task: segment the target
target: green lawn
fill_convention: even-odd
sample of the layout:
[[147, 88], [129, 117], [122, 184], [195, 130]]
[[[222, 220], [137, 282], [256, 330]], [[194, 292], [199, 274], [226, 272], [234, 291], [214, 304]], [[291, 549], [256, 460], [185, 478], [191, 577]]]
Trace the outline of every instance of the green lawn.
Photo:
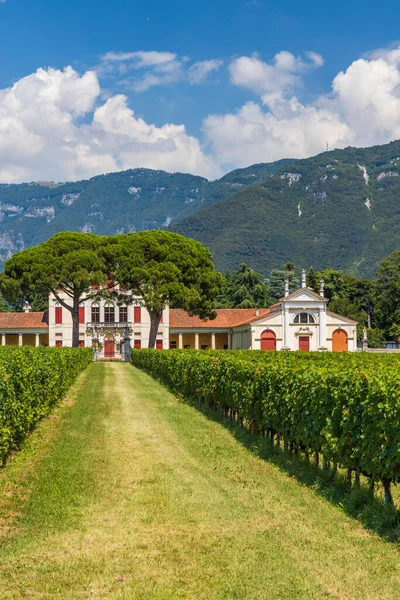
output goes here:
[[217, 421], [180, 402], [147, 375], [124, 363], [95, 363], [80, 377], [63, 406], [40, 425], [23, 452], [12, 459], [0, 475], [0, 596], [1, 600], [28, 598], [34, 600], [68, 599], [121, 600], [231, 599], [266, 600], [352, 599], [375, 600], [400, 598], [400, 564], [398, 548], [370, 533], [336, 506], [276, 466], [257, 457]]

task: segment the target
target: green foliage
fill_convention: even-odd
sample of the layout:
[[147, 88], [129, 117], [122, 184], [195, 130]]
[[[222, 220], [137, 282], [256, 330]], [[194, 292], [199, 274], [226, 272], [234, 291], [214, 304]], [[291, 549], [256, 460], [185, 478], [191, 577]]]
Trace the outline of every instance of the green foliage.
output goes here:
[[267, 307], [272, 304], [272, 300], [269, 294], [269, 289], [267, 283], [263, 280], [262, 275], [256, 272], [245, 264], [241, 264], [239, 270], [232, 275], [228, 271], [224, 280], [221, 292], [216, 301], [216, 308], [240, 308]]
[[270, 294], [274, 299], [278, 299], [284, 296], [285, 288], [285, 281], [288, 280], [289, 282], [289, 292], [292, 292], [299, 288], [299, 280], [296, 274], [295, 267], [293, 263], [289, 262], [284, 265], [282, 269], [272, 269], [271, 276], [269, 282]]
[[393, 328], [400, 323], [400, 250], [397, 250], [381, 261], [378, 273], [377, 286], [377, 304], [376, 309], [379, 320], [387, 335], [393, 332]]
[[394, 355], [295, 353], [270, 353], [238, 351], [135, 351], [131, 352], [133, 364], [150, 372], [185, 397], [198, 399], [218, 409], [234, 411], [236, 418], [254, 431], [271, 432], [309, 452], [323, 453], [325, 461], [332, 461], [339, 466], [350, 469], [386, 484], [400, 481], [400, 383], [399, 358]]
[[[5, 272], [0, 277], [0, 285], [2, 293], [6, 299], [12, 302], [31, 297], [39, 299], [45, 294], [52, 292], [62, 306], [71, 312], [73, 325], [73, 346], [78, 346], [79, 334], [79, 304], [83, 295], [89, 293], [93, 285], [98, 285], [106, 282], [110, 269], [104, 255], [104, 247], [108, 239], [94, 234], [65, 232], [56, 234], [46, 242], [35, 247], [27, 249], [13, 255], [5, 264]], [[66, 302], [59, 295], [60, 290], [66, 294], [70, 301]]]
[[[400, 177], [387, 174], [400, 174], [400, 140], [386, 145], [360, 149], [350, 148], [323, 153], [311, 158], [293, 161], [284, 165], [279, 171], [252, 185], [238, 189], [237, 193], [172, 225], [173, 230], [201, 241], [212, 251], [218, 270], [236, 269], [243, 262], [267, 276], [266, 268], [279, 268], [282, 263], [295, 259], [298, 266], [305, 267], [312, 264], [317, 271], [328, 266], [333, 269], [343, 269], [349, 273], [363, 277], [370, 277], [375, 274], [380, 260], [397, 248], [400, 231], [400, 224], [397, 218], [400, 189]], [[368, 185], [359, 166], [365, 167], [369, 177]]]
[[91, 361], [91, 349], [10, 347], [0, 347], [0, 463], [5, 461], [10, 451], [19, 447], [26, 436], [40, 419], [49, 414], [55, 403], [62, 398], [80, 371], [84, 369]]
[[149, 312], [151, 321], [149, 340], [149, 346], [154, 347], [162, 310], [168, 306], [183, 308], [191, 315], [198, 315], [202, 318], [215, 318], [214, 300], [222, 282], [221, 274], [215, 272], [210, 252], [198, 242], [168, 231], [149, 231], [116, 236], [110, 239], [108, 251], [113, 255], [111, 261], [114, 266], [114, 274], [118, 282], [126, 289], [130, 289], [142, 299], [143, 304]]

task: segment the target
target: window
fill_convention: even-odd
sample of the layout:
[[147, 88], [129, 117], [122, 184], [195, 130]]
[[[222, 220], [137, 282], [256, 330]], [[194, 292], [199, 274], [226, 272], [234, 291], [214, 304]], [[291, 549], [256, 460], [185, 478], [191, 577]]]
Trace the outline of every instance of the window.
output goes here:
[[92, 306], [91, 309], [91, 321], [94, 323], [99, 323], [100, 321], [100, 307], [98, 306]]
[[205, 344], [200, 346], [201, 350], [206, 350], [208, 347], [209, 346]]
[[298, 313], [295, 317], [293, 322], [296, 324], [310, 324], [315, 323], [315, 321], [314, 317], [310, 314], [305, 312]]
[[85, 347], [85, 341], [83, 340], [79, 340], [78, 346], [81, 347]]
[[105, 323], [114, 323], [115, 321], [115, 307], [112, 305], [106, 305], [104, 311], [105, 309]]
[[57, 348], [58, 347], [62, 347], [63, 345], [63, 344], [62, 340], [56, 340], [55, 344]]
[[139, 339], [135, 339], [134, 342], [134, 348], [137, 349], [141, 349], [141, 340]]
[[141, 323], [141, 307], [139, 306], [135, 306], [134, 309], [134, 323]]
[[160, 340], [156, 340], [156, 349], [162, 350], [163, 348], [163, 340], [161, 339], [162, 340], [158, 339]]
[[127, 307], [120, 307], [119, 310], [119, 322], [123, 323], [127, 323], [128, 319], [127, 311]]
[[56, 306], [55, 311], [55, 323], [58, 324], [62, 324], [62, 307], [60, 306]]
[[177, 342], [175, 341], [170, 341], [170, 349], [176, 349], [177, 347]]
[[79, 323], [82, 324], [85, 322], [85, 308], [84, 306], [80, 306], [79, 309]]

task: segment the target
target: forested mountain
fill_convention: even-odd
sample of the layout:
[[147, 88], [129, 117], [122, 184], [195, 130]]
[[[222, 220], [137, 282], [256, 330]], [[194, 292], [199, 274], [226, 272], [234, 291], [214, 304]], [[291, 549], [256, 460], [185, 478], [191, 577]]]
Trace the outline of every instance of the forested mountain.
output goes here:
[[244, 262], [265, 275], [287, 261], [294, 261], [299, 267], [338, 268], [360, 276], [370, 276], [375, 273], [378, 262], [400, 246], [400, 140], [386, 145], [362, 149], [350, 148], [328, 152], [303, 160], [283, 160], [236, 170], [213, 182], [192, 175], [144, 169], [137, 169], [95, 177], [89, 180], [62, 184], [41, 182], [15, 185], [0, 185], [0, 261], [4, 261], [14, 252], [45, 240], [59, 230], [90, 231], [103, 234], [169, 227], [173, 230], [201, 241], [213, 251], [217, 269], [237, 269]]
[[313, 158], [288, 162], [276, 173], [264, 180], [239, 190], [236, 194], [194, 214], [171, 226], [173, 230], [201, 241], [213, 252], [217, 267], [222, 270], [235, 269], [242, 262], [265, 274], [288, 260], [293, 260], [299, 266], [313, 266], [317, 269], [328, 267], [343, 269], [356, 275], [369, 276], [374, 274], [381, 259], [400, 247], [400, 140], [386, 145], [362, 149], [350, 148], [323, 153]]
[[100, 234], [110, 234], [148, 229], [158, 229], [166, 227], [204, 207], [208, 207], [245, 187], [268, 177], [282, 166], [285, 161], [270, 164], [256, 165], [252, 168], [234, 171], [218, 181], [209, 182], [204, 178], [191, 175], [144, 169], [136, 169], [94, 177], [89, 180], [60, 184], [49, 182], [40, 182], [12, 185], [0, 184], [0, 263], [4, 262], [12, 253], [46, 240], [57, 231], [88, 231]]

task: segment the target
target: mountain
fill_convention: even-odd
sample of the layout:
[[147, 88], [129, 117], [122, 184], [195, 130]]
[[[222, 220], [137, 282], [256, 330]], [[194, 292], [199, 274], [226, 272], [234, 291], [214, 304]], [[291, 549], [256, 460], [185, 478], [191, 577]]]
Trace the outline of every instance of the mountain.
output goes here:
[[210, 182], [201, 177], [178, 173], [173, 174], [158, 170], [138, 169], [98, 176], [88, 180], [71, 183], [37, 182], [22, 184], [0, 184], [0, 264], [15, 252], [43, 241], [60, 231], [86, 231], [101, 234], [111, 234], [148, 229], [158, 229], [166, 227], [204, 207], [208, 207], [245, 187], [268, 177], [283, 165], [282, 161], [265, 165], [257, 165], [252, 169], [238, 169], [218, 181]]
[[171, 225], [172, 230], [197, 239], [211, 249], [218, 269], [236, 269], [242, 261], [265, 274], [286, 261], [294, 261], [298, 267], [313, 267], [317, 269], [328, 267], [343, 269], [351, 273], [367, 277], [374, 275], [381, 259], [400, 247], [400, 140], [386, 145], [361, 149], [351, 148], [326, 152], [312, 158], [285, 162], [278, 171], [263, 180], [258, 179], [253, 185], [243, 187], [234, 194]]
[[325, 152], [315, 157], [299, 160], [286, 159], [235, 170], [213, 183], [197, 176], [146, 169], [136, 169], [94, 177], [90, 180], [61, 184], [46, 182], [0, 186], [0, 262], [6, 260], [14, 252], [43, 241], [58, 231], [91, 231], [102, 234], [152, 229], [168, 228], [201, 241], [212, 250], [218, 270], [235, 269], [243, 262], [265, 274], [287, 261], [294, 261], [298, 267], [339, 268], [360, 276], [373, 276], [381, 259], [400, 246], [400, 140], [389, 144], [362, 149], [350, 148]]

